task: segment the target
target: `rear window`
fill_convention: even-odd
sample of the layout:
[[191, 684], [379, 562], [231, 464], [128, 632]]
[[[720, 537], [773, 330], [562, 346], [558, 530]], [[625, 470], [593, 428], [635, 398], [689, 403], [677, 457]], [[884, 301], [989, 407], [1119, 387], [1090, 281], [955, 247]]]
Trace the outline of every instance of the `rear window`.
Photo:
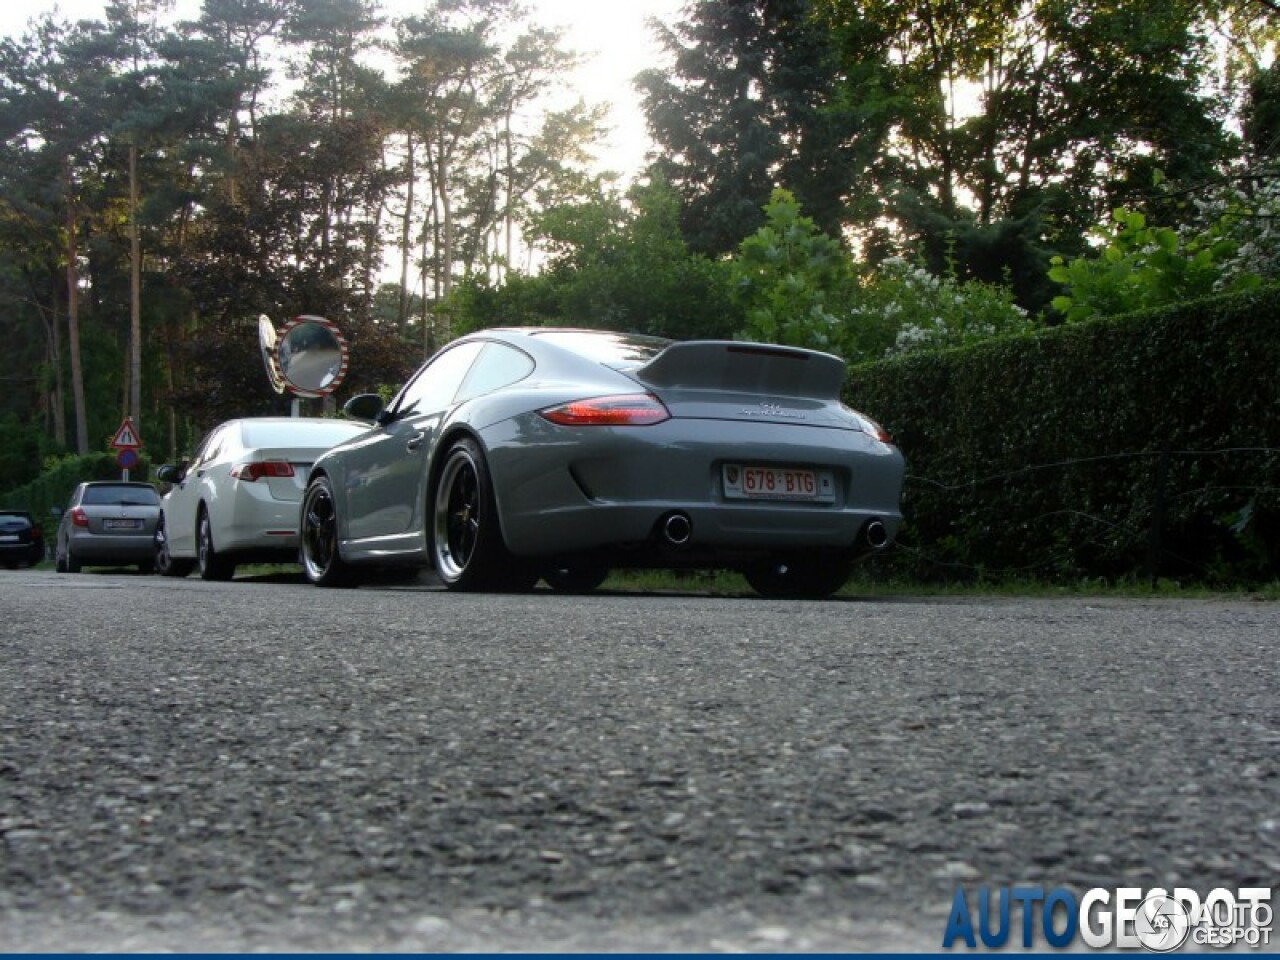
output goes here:
[[553, 330], [544, 332], [536, 332], [532, 335], [566, 348], [579, 355], [612, 367], [621, 368], [630, 368], [642, 365], [650, 360], [674, 341], [655, 337], [606, 332]]
[[105, 485], [86, 487], [81, 501], [81, 505], [108, 506], [131, 505], [157, 505], [161, 502], [155, 489], [149, 486], [122, 486]]
[[367, 425], [337, 419], [323, 422], [242, 422], [241, 428], [243, 444], [247, 448], [293, 447], [313, 447], [326, 449], [367, 430]]

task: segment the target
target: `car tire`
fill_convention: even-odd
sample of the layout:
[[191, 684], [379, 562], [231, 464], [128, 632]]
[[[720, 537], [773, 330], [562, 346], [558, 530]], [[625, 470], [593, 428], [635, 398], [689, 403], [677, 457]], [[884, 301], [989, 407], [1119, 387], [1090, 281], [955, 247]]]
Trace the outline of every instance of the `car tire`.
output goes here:
[[193, 562], [187, 559], [174, 558], [169, 551], [169, 543], [165, 527], [165, 519], [162, 514], [158, 519], [153, 541], [154, 547], [154, 568], [161, 576], [181, 578], [187, 576], [193, 568]]
[[512, 557], [505, 547], [491, 479], [482, 449], [474, 439], [462, 438], [449, 449], [431, 498], [432, 532], [431, 556], [438, 575], [447, 589], [459, 591], [524, 591], [532, 588], [539, 577], [528, 566]]
[[602, 585], [610, 573], [608, 568], [592, 565], [573, 565], [556, 568], [543, 573], [542, 578], [553, 591], [567, 593], [590, 593]]
[[68, 545], [63, 563], [64, 563], [65, 572], [72, 573], [80, 573], [82, 569], [82, 565], [80, 561], [76, 559], [69, 544]]
[[305, 575], [310, 582], [320, 587], [354, 587], [358, 581], [355, 570], [341, 558], [338, 546], [338, 510], [331, 482], [327, 476], [322, 475], [310, 481], [304, 496], [301, 513], [300, 558]]
[[847, 580], [851, 571], [851, 563], [834, 559], [827, 561], [776, 557], [743, 569], [743, 575], [751, 587], [763, 597], [786, 599], [821, 599], [836, 593]]
[[60, 573], [64, 573], [68, 572], [65, 557], [55, 549], [54, 562], [55, 572]]
[[197, 568], [201, 578], [208, 581], [228, 581], [234, 576], [235, 564], [218, 554], [213, 541], [211, 523], [207, 508], [202, 505], [199, 511], [197, 525]]

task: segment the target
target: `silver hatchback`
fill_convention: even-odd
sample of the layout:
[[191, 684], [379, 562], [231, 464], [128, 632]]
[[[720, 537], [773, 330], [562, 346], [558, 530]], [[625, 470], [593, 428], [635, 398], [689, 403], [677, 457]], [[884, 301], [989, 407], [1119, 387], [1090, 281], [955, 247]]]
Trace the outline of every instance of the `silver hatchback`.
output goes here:
[[134, 482], [83, 482], [76, 487], [59, 523], [55, 545], [55, 569], [61, 573], [78, 573], [84, 565], [109, 566], [136, 565], [144, 572], [152, 572], [154, 561], [153, 539], [160, 510], [160, 496], [151, 484]]

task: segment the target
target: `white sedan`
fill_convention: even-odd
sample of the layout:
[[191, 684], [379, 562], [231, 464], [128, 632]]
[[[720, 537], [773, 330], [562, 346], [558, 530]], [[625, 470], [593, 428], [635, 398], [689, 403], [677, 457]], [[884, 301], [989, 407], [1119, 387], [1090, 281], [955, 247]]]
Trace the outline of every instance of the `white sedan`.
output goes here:
[[239, 562], [295, 562], [298, 557], [299, 508], [311, 465], [319, 455], [335, 445], [369, 430], [368, 424], [328, 418], [243, 418], [225, 422], [208, 433], [189, 462], [159, 467], [156, 479], [172, 486], [164, 495], [154, 539], [156, 571], [165, 576], [185, 577], [194, 567], [205, 580], [230, 580]]

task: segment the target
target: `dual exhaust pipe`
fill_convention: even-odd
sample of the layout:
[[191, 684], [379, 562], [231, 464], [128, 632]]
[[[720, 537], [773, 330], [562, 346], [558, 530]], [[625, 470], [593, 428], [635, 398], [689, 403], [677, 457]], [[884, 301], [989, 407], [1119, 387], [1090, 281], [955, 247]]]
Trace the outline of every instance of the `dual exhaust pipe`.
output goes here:
[[882, 520], [878, 519], [870, 519], [863, 528], [862, 538], [867, 547], [874, 551], [883, 550], [889, 544], [889, 534]]
[[666, 545], [676, 548], [682, 548], [690, 542], [692, 535], [692, 523], [687, 514], [680, 512], [673, 512], [664, 516], [659, 522], [659, 529], [661, 538]]
[[[666, 514], [659, 520], [658, 529], [661, 540], [668, 546], [675, 548], [682, 548], [688, 545], [692, 538], [692, 522], [688, 515], [682, 512], [677, 511]], [[861, 538], [864, 545], [874, 551], [880, 551], [887, 547], [889, 542], [889, 533], [883, 521], [874, 517], [864, 525]]]

